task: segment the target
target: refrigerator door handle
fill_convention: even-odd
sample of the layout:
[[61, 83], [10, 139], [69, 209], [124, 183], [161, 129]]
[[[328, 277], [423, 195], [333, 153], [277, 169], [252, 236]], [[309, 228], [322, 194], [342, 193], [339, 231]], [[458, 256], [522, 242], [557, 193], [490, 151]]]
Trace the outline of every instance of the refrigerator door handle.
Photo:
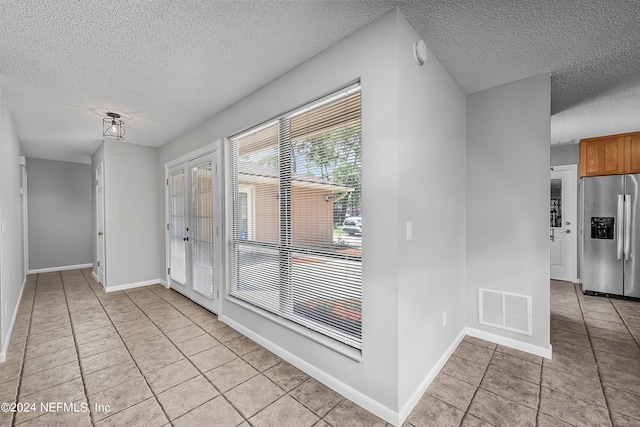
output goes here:
[[617, 204], [617, 216], [616, 220], [617, 224], [616, 229], [616, 239], [617, 259], [622, 261], [624, 252], [623, 251], [623, 238], [624, 234], [623, 213], [624, 199], [624, 195], [619, 194]]
[[630, 259], [631, 243], [631, 194], [625, 194], [624, 199], [624, 258], [626, 262]]

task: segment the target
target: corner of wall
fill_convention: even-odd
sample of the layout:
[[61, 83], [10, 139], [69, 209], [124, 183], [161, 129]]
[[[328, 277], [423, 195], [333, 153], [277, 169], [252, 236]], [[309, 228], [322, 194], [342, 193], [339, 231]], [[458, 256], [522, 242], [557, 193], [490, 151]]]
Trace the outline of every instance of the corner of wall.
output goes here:
[[[549, 276], [548, 209], [550, 146], [550, 75], [546, 73], [467, 95], [467, 116], [466, 275], [466, 324], [469, 328], [539, 348], [549, 348], [550, 328]], [[532, 296], [533, 335], [527, 336], [480, 324], [478, 320], [479, 288]]]

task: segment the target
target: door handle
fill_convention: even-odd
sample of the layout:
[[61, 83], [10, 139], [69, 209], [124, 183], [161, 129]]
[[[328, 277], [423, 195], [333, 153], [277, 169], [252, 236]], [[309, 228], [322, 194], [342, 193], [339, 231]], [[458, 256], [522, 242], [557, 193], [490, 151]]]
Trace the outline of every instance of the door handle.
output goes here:
[[103, 232], [98, 232], [98, 236], [102, 236], [103, 234]]
[[623, 219], [624, 199], [624, 195], [619, 194], [617, 204], [617, 215], [616, 222], [617, 222], [616, 229], [616, 239], [617, 259], [622, 261], [624, 253], [623, 248], [624, 228]]
[[564, 233], [568, 233], [567, 234], [572, 232], [570, 231], [572, 230], [568, 229], [564, 231]]
[[630, 260], [631, 242], [631, 195], [627, 194], [624, 197], [625, 202], [624, 207], [624, 260]]
[[183, 237], [183, 241], [189, 241], [189, 237], [185, 237], [184, 239]]

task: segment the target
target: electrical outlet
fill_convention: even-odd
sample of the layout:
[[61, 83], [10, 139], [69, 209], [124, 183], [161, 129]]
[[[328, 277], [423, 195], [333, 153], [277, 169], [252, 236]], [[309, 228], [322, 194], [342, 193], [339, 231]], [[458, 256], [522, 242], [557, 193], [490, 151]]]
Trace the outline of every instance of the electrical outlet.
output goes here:
[[447, 311], [446, 309], [443, 313], [442, 319], [443, 321], [443, 327], [446, 327], [447, 325]]

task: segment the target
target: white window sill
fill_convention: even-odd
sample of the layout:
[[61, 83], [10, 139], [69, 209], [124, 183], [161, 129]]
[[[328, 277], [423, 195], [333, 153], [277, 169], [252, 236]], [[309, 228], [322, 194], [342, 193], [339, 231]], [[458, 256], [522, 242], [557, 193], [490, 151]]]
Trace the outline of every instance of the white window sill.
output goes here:
[[362, 362], [362, 354], [361, 350], [356, 349], [327, 336], [309, 329], [303, 326], [267, 311], [230, 295], [226, 295], [225, 301], [239, 306], [263, 317], [270, 321], [290, 330], [324, 346], [332, 350], [357, 362]]

